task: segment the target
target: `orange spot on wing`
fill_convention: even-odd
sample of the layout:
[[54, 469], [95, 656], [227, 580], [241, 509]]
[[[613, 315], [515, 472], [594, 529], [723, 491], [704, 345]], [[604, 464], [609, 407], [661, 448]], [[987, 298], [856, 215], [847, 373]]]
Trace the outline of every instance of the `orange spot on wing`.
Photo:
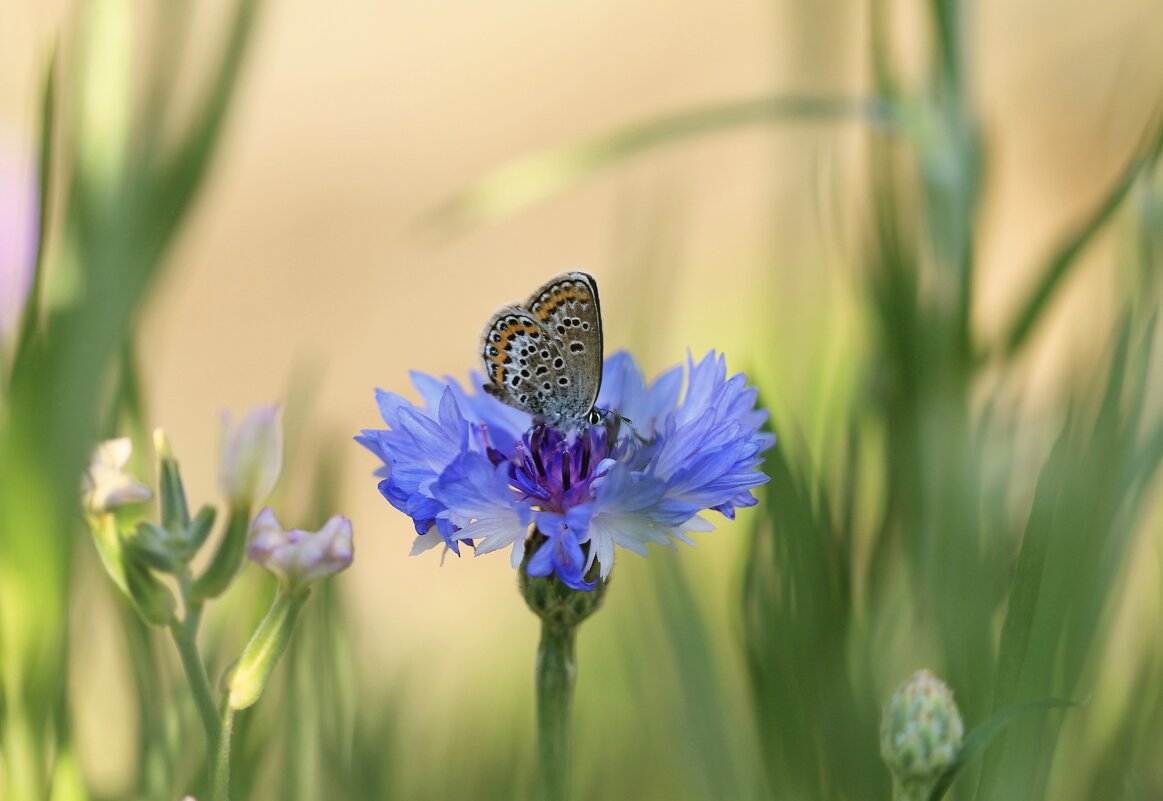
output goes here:
[[542, 321], [548, 320], [560, 305], [572, 300], [587, 302], [591, 300], [590, 293], [580, 286], [564, 288], [552, 292], [547, 300], [541, 304], [537, 313], [538, 318]]

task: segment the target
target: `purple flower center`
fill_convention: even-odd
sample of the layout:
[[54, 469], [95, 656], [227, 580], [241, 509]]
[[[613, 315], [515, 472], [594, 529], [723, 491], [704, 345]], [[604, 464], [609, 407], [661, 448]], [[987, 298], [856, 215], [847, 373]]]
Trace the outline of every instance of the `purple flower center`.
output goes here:
[[[560, 514], [591, 499], [591, 482], [599, 476], [599, 467], [607, 458], [618, 458], [627, 450], [627, 445], [617, 439], [617, 421], [610, 425], [595, 425], [578, 432], [564, 432], [543, 424], [538, 424], [528, 431], [516, 445], [514, 456], [509, 459], [511, 484], [525, 495], [525, 499], [541, 510]], [[506, 456], [493, 450], [490, 454], [495, 465], [507, 460]]]

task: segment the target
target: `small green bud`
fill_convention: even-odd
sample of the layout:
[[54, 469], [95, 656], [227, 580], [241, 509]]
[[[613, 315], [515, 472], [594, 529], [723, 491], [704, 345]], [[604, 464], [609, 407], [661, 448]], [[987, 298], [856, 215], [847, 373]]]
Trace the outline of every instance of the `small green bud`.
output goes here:
[[164, 528], [172, 532], [185, 532], [190, 523], [190, 518], [186, 496], [178, 465], [167, 437], [161, 428], [154, 430], [153, 438], [158, 459], [159, 492], [161, 523]]
[[[571, 628], [575, 627], [599, 609], [607, 589], [608, 581], [597, 580], [593, 589], [588, 591], [576, 590], [567, 586], [554, 574], [543, 577], [529, 576], [526, 569], [528, 560], [536, 550], [537, 542], [527, 545], [525, 558], [517, 572], [519, 589], [529, 608], [545, 622]], [[596, 561], [586, 579], [591, 580], [597, 579], [599, 567]], [[542, 536], [535, 532], [534, 538]]]
[[203, 505], [191, 521], [186, 533], [186, 541], [190, 554], [195, 553], [204, 543], [213, 527], [216, 517], [216, 511], [214, 507], [207, 505]]
[[175, 573], [181, 566], [184, 547], [182, 543], [178, 541], [165, 529], [150, 521], [140, 521], [134, 531], [123, 537], [124, 547], [131, 557], [141, 561], [150, 568], [169, 573]]
[[962, 719], [948, 687], [928, 670], [920, 670], [895, 689], [884, 709], [880, 731], [881, 755], [894, 777], [894, 799], [927, 799], [941, 775], [953, 765], [960, 751], [964, 732]]

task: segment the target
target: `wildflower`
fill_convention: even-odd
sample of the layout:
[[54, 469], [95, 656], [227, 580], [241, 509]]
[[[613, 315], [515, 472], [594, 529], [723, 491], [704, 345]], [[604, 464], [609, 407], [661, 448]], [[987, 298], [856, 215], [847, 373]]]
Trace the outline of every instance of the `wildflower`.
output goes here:
[[944, 683], [928, 670], [922, 670], [913, 674], [894, 691], [883, 712], [880, 734], [882, 757], [893, 775], [897, 798], [927, 798], [941, 775], [953, 765], [961, 748], [963, 733], [963, 722], [950, 690]]
[[223, 432], [221, 454], [220, 483], [234, 508], [246, 509], [263, 501], [274, 487], [281, 471], [283, 447], [282, 433], [277, 421], [278, 407], [274, 404], [257, 407], [236, 428], [229, 413], [223, 412]]
[[[478, 554], [509, 547], [514, 567], [524, 562], [529, 576], [555, 575], [573, 589], [589, 589], [591, 568], [604, 580], [612, 570], [616, 546], [645, 555], [647, 543], [673, 546], [676, 541], [690, 542], [689, 533], [713, 528], [699, 513], [712, 509], [731, 519], [736, 509], [757, 503], [750, 491], [768, 479], [759, 469], [762, 452], [774, 444], [774, 435], [760, 431], [767, 412], [755, 408], [757, 392], [741, 373], [728, 378], [725, 358], [712, 352], [698, 362], [671, 368], [648, 385], [631, 355], [621, 352], [607, 358], [597, 408], [607, 411], [602, 423], [577, 430], [557, 430], [483, 392], [467, 392], [456, 382], [413, 373], [422, 406], [381, 390], [376, 395], [387, 429], [365, 429], [356, 439], [381, 459], [379, 490], [392, 505], [412, 518], [417, 534], [413, 554], [441, 545], [459, 555], [462, 542], [471, 545]], [[687, 388], [680, 403], [685, 371]]]
[[302, 588], [328, 575], [339, 572], [351, 565], [353, 556], [351, 520], [341, 515], [332, 516], [317, 532], [308, 532], [300, 529], [284, 530], [271, 509], [266, 508], [256, 518], [252, 527], [252, 536], [247, 552], [251, 559], [277, 576], [281, 587], [290, 590]]
[[143, 502], [152, 498], [151, 489], [126, 473], [124, 469], [132, 454], [132, 441], [127, 438], [117, 438], [100, 443], [95, 450], [88, 470], [84, 477], [84, 504], [87, 510], [96, 513], [108, 512], [127, 504]]

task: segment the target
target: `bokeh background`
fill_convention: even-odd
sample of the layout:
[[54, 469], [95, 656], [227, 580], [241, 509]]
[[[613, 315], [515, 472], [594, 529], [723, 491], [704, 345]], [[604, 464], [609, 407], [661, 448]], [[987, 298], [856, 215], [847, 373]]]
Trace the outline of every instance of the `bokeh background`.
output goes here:
[[[605, 611], [581, 630], [576, 714], [578, 798], [844, 798], [856, 780], [887, 799], [889, 776], [875, 761], [875, 738], [849, 762], [835, 730], [867, 731], [877, 703], [911, 670], [928, 665], [956, 679], [933, 606], [971, 608], [996, 648], [1003, 635], [1007, 588], [948, 585], [949, 599], [902, 567], [898, 574], [869, 568], [893, 470], [891, 390], [876, 308], [878, 185], [919, 183], [907, 159], [877, 150], [892, 124], [857, 112], [769, 119], [659, 141], [537, 192], [538, 178], [493, 172], [503, 165], [637, 124], [771, 96], [865, 99], [883, 90], [872, 67], [874, 16], [867, 3], [651, 0], [635, 3], [313, 3], [289, 0], [263, 8], [211, 171], [133, 328], [145, 420], [170, 432], [192, 499], [216, 499], [218, 413], [281, 399], [296, 439], [279, 496], [283, 520], [313, 522], [319, 487], [355, 524], [357, 558], [308, 627], [297, 661], [311, 710], [296, 720], [294, 686], [255, 712], [255, 731], [292, 732], [297, 750], [254, 735], [252, 798], [530, 797], [534, 764], [531, 670], [538, 626], [519, 598], [506, 558], [408, 558], [412, 525], [375, 491], [375, 459], [351, 441], [358, 428], [378, 426], [374, 387], [407, 393], [410, 369], [463, 379], [475, 365], [480, 328], [491, 312], [564, 269], [590, 270], [602, 288], [607, 349], [631, 348], [650, 374], [716, 347], [759, 385], [806, 509], [855, 507], [846, 624], [787, 616], [796, 636], [772, 634], [776, 651], [841, 634], [840, 679], [861, 702], [850, 727], [822, 680], [778, 671], [811, 671], [813, 663], [768, 663], [781, 685], [819, 703], [782, 718], [753, 662], [756, 616], [741, 600], [766, 538], [807, 536], [778, 515], [794, 480], [679, 554], [620, 555]], [[964, 49], [956, 103], [971, 111], [980, 149], [969, 325], [988, 362], [960, 387], [972, 432], [995, 406], [1005, 410], [1008, 447], [974, 449], [976, 483], [1012, 486], [966, 504], [1013, 525], [974, 542], [1010, 543], [965, 575], [1011, 582], [1036, 480], [1069, 410], [1101, 393], [1122, 318], [1146, 318], [1158, 302], [1159, 251], [1142, 259], [1140, 232], [1154, 223], [1130, 200], [1087, 246], [1013, 360], [991, 357], [1040, 279], [1048, 255], [1084, 225], [1152, 135], [1163, 95], [1163, 7], [1149, 0], [1022, 2], [967, 3], [954, 14]], [[1163, 798], [1159, 720], [1130, 723], [1130, 709], [1159, 704], [1161, 636], [1159, 521], [1153, 467], [1133, 515], [1116, 525], [1132, 532], [1099, 597], [1102, 636], [1080, 658], [1082, 678], [1055, 677], [1037, 696], [1093, 697], [1088, 708], [1060, 715], [1037, 755], [1050, 798]], [[141, 791], [140, 730], [124, 617], [80, 534], [70, 594], [69, 721], [92, 797], [117, 799]], [[83, 4], [4, 2], [0, 11], [0, 142], [34, 160], [41, 80], [54, 40], [65, 55], [64, 86], [88, 23]], [[885, 9], [886, 51], [914, 108], [939, 108], [948, 91], [931, 76], [941, 49], [928, 4], [898, 2]], [[171, 87], [179, 121], [201, 68], [215, 60], [228, 2], [190, 9], [182, 70]], [[232, 643], [231, 614], [260, 606], [263, 581], [256, 568], [212, 617], [210, 636]], [[895, 208], [926, 263], [940, 218], [915, 197]], [[1136, 393], [1146, 432], [1163, 404], [1157, 355]], [[983, 667], [977, 688], [966, 688], [970, 728], [995, 707], [996, 677]], [[448, 207], [483, 180], [531, 203]], [[786, 768], [781, 741], [799, 742], [810, 768]], [[1159, 178], [1146, 171], [1131, 195], [1159, 202]], [[143, 46], [124, 39], [135, 81], [145, 82]], [[135, 36], [148, 35], [151, 3], [133, 5]], [[908, 138], [901, 151], [941, 138], [939, 129]], [[899, 582], [909, 590], [879, 592], [876, 581]], [[811, 658], [831, 677], [827, 648]], [[841, 480], [854, 462], [863, 466], [853, 485]], [[175, 666], [162, 642], [160, 671]], [[922, 326], [904, 336], [940, 339]], [[922, 298], [934, 278], [920, 269]]]

